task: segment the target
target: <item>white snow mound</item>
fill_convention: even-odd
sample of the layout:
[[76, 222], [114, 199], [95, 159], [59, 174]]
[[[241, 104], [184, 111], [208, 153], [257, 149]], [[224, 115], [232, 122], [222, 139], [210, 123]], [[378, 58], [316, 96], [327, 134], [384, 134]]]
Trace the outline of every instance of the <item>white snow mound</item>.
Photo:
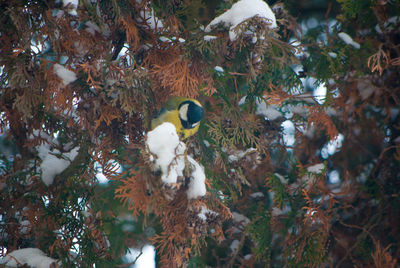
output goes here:
[[25, 264], [35, 268], [49, 268], [52, 263], [56, 262], [56, 260], [46, 256], [40, 249], [36, 248], [25, 248], [23, 249], [15, 250], [8, 254], [4, 258], [0, 259], [0, 264], [4, 264], [8, 267], [18, 267]]
[[175, 126], [170, 123], [166, 122], [156, 127], [154, 130], [147, 133], [146, 144], [151, 154], [153, 154], [155, 159], [155, 167], [162, 171], [161, 180], [165, 183], [173, 184], [177, 182], [178, 177], [183, 176], [183, 171], [185, 167], [185, 157], [190, 164], [192, 171], [187, 195], [189, 199], [197, 198], [206, 194], [205, 177], [204, 169], [190, 156], [185, 156], [186, 145], [179, 140], [179, 136], [177, 135]]
[[272, 29], [277, 27], [275, 15], [271, 9], [268, 4], [261, 0], [241, 0], [233, 4], [231, 8], [219, 16], [214, 19], [209, 23], [205, 29], [205, 32], [210, 32], [213, 27], [222, 22], [226, 27], [230, 27], [229, 37], [231, 41], [237, 40], [237, 36], [234, 30], [236, 26], [250, 18], [257, 16], [268, 20], [271, 24], [269, 27]]

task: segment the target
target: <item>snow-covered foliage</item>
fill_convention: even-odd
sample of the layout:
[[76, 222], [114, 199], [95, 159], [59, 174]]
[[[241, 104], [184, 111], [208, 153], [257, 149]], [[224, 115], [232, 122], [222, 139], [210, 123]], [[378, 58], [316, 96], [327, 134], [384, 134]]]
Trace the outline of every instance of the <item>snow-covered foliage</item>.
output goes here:
[[241, 0], [233, 4], [231, 8], [211, 21], [205, 28], [205, 32], [209, 32], [217, 25], [221, 23], [226, 27], [229, 27], [229, 36], [231, 41], [237, 40], [237, 34], [234, 29], [241, 23], [251, 18], [257, 16], [266, 19], [270, 24], [270, 28], [275, 28], [277, 27], [275, 15], [267, 3], [261, 0]]
[[58, 77], [62, 80], [64, 86], [65, 86], [71, 83], [77, 79], [76, 75], [73, 71], [69, 70], [63, 66], [59, 64], [54, 64], [53, 69], [54, 67], [54, 71]]
[[63, 4], [64, 7], [68, 8], [68, 13], [71, 15], [76, 16], [78, 15], [76, 9], [77, 9], [79, 4], [79, 0], [62, 0]]
[[161, 178], [164, 183], [176, 183], [179, 176], [183, 176], [183, 170], [185, 167], [185, 158], [184, 154], [186, 149], [186, 145], [179, 140], [179, 136], [177, 135], [175, 126], [170, 123], [164, 123], [159, 126], [153, 130], [147, 133], [146, 145], [147, 145], [150, 152], [154, 155], [155, 159], [155, 168], [161, 170], [162, 174]]
[[4, 264], [7, 267], [20, 267], [20, 265], [27, 265], [31, 267], [38, 268], [50, 268], [52, 264], [57, 262], [57, 260], [51, 258], [45, 255], [44, 252], [37, 248], [22, 248], [24, 249], [15, 250], [7, 254], [4, 258], [0, 259], [0, 264]]
[[278, 110], [276, 106], [272, 105], [267, 105], [266, 101], [264, 100], [257, 100], [257, 106], [256, 113], [257, 115], [261, 115], [265, 117], [269, 120], [275, 120], [281, 117], [282, 117], [282, 113]]
[[42, 161], [40, 167], [42, 174], [42, 179], [44, 183], [48, 186], [52, 184], [55, 177], [57, 175], [64, 171], [71, 163], [75, 158], [78, 154], [79, 146], [74, 148], [70, 151], [62, 154], [59, 150], [55, 149], [51, 149], [51, 145], [44, 143], [37, 148], [38, 154]]
[[206, 193], [205, 179], [206, 179], [204, 171], [204, 168], [197, 163], [192, 157], [188, 156], [187, 157], [187, 158], [192, 167], [191, 179], [189, 184], [189, 188], [187, 191], [187, 195], [189, 199], [194, 199], [205, 195]]
[[360, 48], [360, 44], [354, 41], [348, 34], [344, 32], [339, 32], [341, 33], [338, 33], [339, 38], [344, 42], [349, 45], [353, 46], [354, 48], [358, 49]]
[[219, 214], [211, 210], [204, 206], [203, 207], [202, 205], [201, 210], [197, 215], [198, 217], [204, 221], [208, 220], [207, 219], [207, 214], [216, 215], [217, 215]]
[[182, 177], [185, 166], [185, 160], [186, 158], [190, 166], [191, 174], [189, 186], [187, 193], [188, 199], [194, 199], [206, 195], [205, 176], [204, 170], [191, 156], [185, 156], [186, 144], [179, 140], [179, 136], [177, 135], [175, 126], [172, 124], [167, 122], [160, 125], [153, 130], [147, 133], [146, 144], [151, 154], [154, 155], [154, 162], [155, 168], [161, 170], [161, 179], [164, 183], [171, 184], [177, 183], [178, 177]]
[[324, 170], [325, 166], [323, 163], [319, 163], [308, 167], [307, 170], [307, 171], [312, 173], [319, 174]]

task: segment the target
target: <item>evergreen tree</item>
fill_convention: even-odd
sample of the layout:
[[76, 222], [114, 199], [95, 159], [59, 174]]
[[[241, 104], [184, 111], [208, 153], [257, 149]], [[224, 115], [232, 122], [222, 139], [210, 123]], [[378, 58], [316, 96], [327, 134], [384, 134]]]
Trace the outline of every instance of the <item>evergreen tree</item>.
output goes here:
[[[39, 267], [126, 267], [131, 264], [124, 257], [130, 247], [141, 251], [148, 243], [155, 246], [157, 267], [396, 267], [400, 252], [400, 75], [400, 2], [371, 0], [301, 1], [265, 2], [261, 0], [220, 1], [200, 0], [44, 1], [0, 0], [0, 258], [0, 266], [27, 265]], [[183, 96], [197, 99], [203, 104], [205, 114], [197, 134], [175, 145], [169, 165], [160, 171], [160, 156], [152, 149], [150, 120], [171, 96]], [[172, 170], [178, 172], [172, 183], [166, 183], [164, 178]], [[109, 183], [98, 183], [101, 177], [106, 177]], [[198, 188], [206, 187], [206, 194]]]

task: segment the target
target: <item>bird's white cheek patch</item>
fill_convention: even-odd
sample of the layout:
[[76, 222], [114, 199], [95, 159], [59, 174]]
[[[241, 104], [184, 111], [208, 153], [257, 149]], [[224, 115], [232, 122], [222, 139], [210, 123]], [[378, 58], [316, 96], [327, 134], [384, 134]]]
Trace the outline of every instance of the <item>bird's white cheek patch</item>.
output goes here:
[[183, 104], [179, 110], [179, 116], [182, 120], [187, 121], [188, 121], [187, 113], [189, 104], [184, 104], [184, 106]]

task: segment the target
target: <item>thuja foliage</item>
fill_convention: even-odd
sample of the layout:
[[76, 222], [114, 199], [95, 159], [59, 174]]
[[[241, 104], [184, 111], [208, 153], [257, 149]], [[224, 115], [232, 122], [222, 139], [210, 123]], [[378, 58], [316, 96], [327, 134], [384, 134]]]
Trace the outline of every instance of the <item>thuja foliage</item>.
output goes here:
[[[0, 1], [0, 256], [21, 248], [34, 247], [40, 249], [66, 267], [123, 267], [128, 248], [142, 249], [145, 244], [155, 245], [157, 265], [175, 267], [325, 267], [395, 267], [400, 254], [400, 171], [400, 100], [399, 1], [315, 1], [311, 7], [308, 1], [286, 1], [270, 4], [277, 19], [278, 28], [269, 28], [270, 22], [257, 16], [245, 20], [234, 29], [238, 39], [230, 40], [227, 26], [220, 25], [206, 33], [204, 28], [211, 20], [231, 7], [234, 1], [79, 1], [78, 5], [64, 1], [21, 1]], [[152, 116], [171, 95], [198, 98], [206, 110], [199, 132], [187, 141], [188, 153], [204, 166], [207, 178], [207, 193], [204, 197], [188, 200], [186, 192], [188, 182], [184, 180], [173, 186], [163, 184], [144, 143]], [[110, 181], [106, 185], [98, 182], [99, 171]]]

